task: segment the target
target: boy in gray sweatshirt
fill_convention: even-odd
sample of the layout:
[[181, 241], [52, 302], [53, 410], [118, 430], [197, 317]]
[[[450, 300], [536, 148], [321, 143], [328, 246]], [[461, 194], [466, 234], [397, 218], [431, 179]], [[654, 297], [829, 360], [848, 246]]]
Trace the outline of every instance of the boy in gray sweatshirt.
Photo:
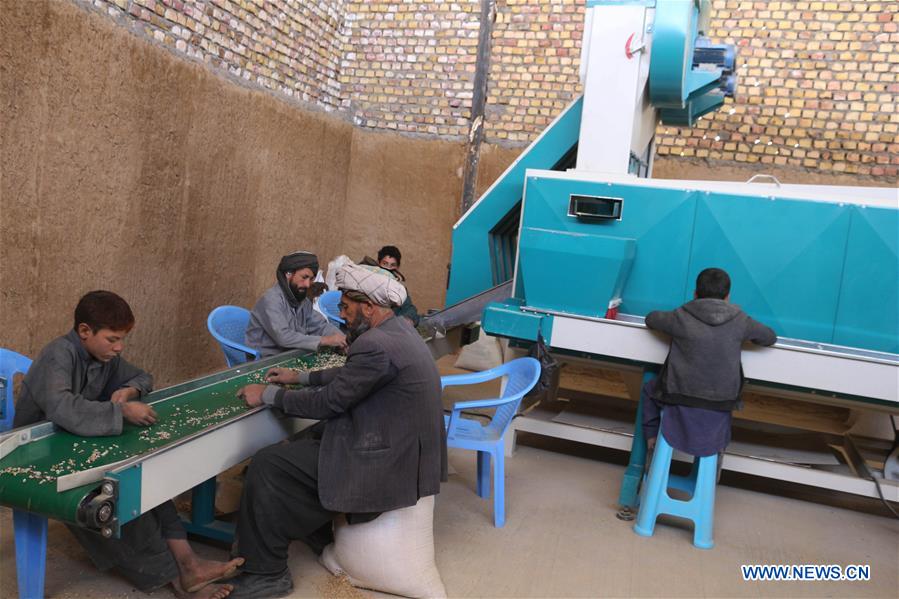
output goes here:
[[[75, 309], [73, 328], [66, 334], [49, 343], [29, 368], [17, 401], [13, 426], [20, 427], [48, 419], [70, 433], [84, 437], [121, 435], [124, 425], [149, 426], [157, 422], [157, 415], [151, 406], [142, 401], [152, 389], [152, 376], [122, 358], [126, 338], [134, 327], [135, 319], [128, 303], [114, 292], [98, 290], [83, 295]], [[149, 592], [168, 585], [176, 596], [182, 599], [223, 599], [231, 592], [231, 584], [209, 584], [232, 573], [243, 563], [242, 559], [223, 562], [201, 559], [193, 552], [174, 504], [167, 501], [123, 526], [120, 538], [107, 538], [73, 525], [68, 527], [100, 571], [114, 569], [142, 591]]]
[[729, 300], [731, 283], [728, 274], [720, 268], [709, 268], [702, 271], [697, 278], [694, 299], [673, 311], [653, 311], [646, 316], [645, 323], [648, 328], [668, 334], [672, 338], [669, 354], [658, 378], [643, 386], [643, 425], [648, 447], [652, 450], [658, 433], [662, 410], [666, 416], [661, 423], [662, 432], [671, 446], [688, 454], [702, 457], [722, 452], [730, 440], [732, 410], [738, 405], [743, 379], [741, 361], [742, 344], [747, 341], [764, 346], [771, 346], [778, 340], [773, 330], [751, 318]]

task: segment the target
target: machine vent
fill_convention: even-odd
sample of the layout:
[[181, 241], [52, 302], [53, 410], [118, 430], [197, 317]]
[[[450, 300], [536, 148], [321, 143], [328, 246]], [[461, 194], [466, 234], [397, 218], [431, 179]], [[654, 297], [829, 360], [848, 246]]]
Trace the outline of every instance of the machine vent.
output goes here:
[[491, 230], [489, 234], [492, 266], [493, 284], [498, 285], [513, 278], [521, 213], [521, 202], [518, 202]]
[[571, 194], [569, 202], [568, 216], [577, 218], [580, 220], [593, 221], [621, 220], [622, 214], [623, 202], [622, 198], [577, 195]]

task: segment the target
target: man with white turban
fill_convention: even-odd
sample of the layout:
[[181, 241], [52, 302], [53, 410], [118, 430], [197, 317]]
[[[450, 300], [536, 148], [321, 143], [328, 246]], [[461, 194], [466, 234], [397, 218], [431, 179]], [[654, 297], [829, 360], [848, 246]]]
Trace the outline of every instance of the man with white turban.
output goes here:
[[319, 268], [317, 256], [309, 252], [299, 251], [282, 257], [276, 271], [276, 284], [267, 290], [253, 308], [245, 335], [246, 344], [259, 351], [263, 358], [293, 349], [300, 349], [312, 352], [328, 346], [342, 349], [346, 347], [345, 336], [320, 313], [314, 310], [312, 302], [307, 293]]
[[[301, 539], [319, 554], [331, 539], [331, 521], [337, 513], [345, 513], [350, 524], [371, 521], [383, 512], [415, 505], [420, 498], [438, 493], [441, 481], [446, 480], [446, 445], [439, 373], [427, 347], [407, 319], [395, 317], [392, 308], [402, 304], [406, 297], [405, 287], [384, 269], [350, 264], [339, 269], [336, 280], [341, 291], [340, 314], [346, 321], [350, 343], [345, 366], [314, 372], [299, 372], [277, 367], [266, 374], [271, 385], [249, 385], [238, 391], [249, 406], [270, 405], [293, 417], [319, 419], [318, 438], [305, 438], [263, 449], [254, 456], [246, 475], [237, 528], [237, 554], [246, 559], [242, 575], [234, 580], [234, 598], [281, 597], [290, 593], [294, 585], [287, 564], [289, 541]], [[289, 390], [277, 384], [304, 384], [299, 390]]]

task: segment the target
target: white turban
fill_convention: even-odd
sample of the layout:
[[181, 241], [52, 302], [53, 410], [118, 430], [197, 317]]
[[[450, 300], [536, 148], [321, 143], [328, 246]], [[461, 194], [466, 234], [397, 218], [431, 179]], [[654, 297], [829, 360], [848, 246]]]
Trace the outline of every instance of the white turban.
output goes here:
[[346, 264], [339, 269], [336, 274], [336, 283], [339, 290], [344, 291], [357, 292], [365, 295], [375, 304], [389, 308], [401, 306], [407, 298], [407, 292], [405, 288], [390, 271], [379, 267], [353, 264]]

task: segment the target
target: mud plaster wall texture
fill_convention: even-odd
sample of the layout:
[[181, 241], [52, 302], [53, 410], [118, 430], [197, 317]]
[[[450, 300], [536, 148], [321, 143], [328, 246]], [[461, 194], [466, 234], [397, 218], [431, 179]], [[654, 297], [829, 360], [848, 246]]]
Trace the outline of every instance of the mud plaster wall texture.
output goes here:
[[[75, 301], [86, 291], [97, 288], [113, 289], [130, 301], [138, 320], [125, 355], [157, 376], [157, 384], [173, 383], [223, 366], [223, 357], [204, 325], [210, 309], [222, 304], [250, 305], [273, 281], [273, 269], [282, 253], [308, 247], [327, 257], [346, 252], [356, 257], [381, 243], [402, 239], [414, 298], [422, 308], [441, 304], [451, 225], [457, 215], [459, 146], [451, 143], [410, 146], [363, 132], [334, 117], [298, 109], [264, 92], [246, 89], [172, 54], [69, 2], [48, 0], [0, 1], [0, 240], [0, 345], [34, 357], [44, 344], [68, 330]], [[408, 193], [435, 206], [422, 221], [425, 208], [398, 209]], [[403, 178], [387, 164], [391, 155], [402, 156], [414, 174]], [[359, 232], [343, 235], [359, 221], [371, 239]]]

